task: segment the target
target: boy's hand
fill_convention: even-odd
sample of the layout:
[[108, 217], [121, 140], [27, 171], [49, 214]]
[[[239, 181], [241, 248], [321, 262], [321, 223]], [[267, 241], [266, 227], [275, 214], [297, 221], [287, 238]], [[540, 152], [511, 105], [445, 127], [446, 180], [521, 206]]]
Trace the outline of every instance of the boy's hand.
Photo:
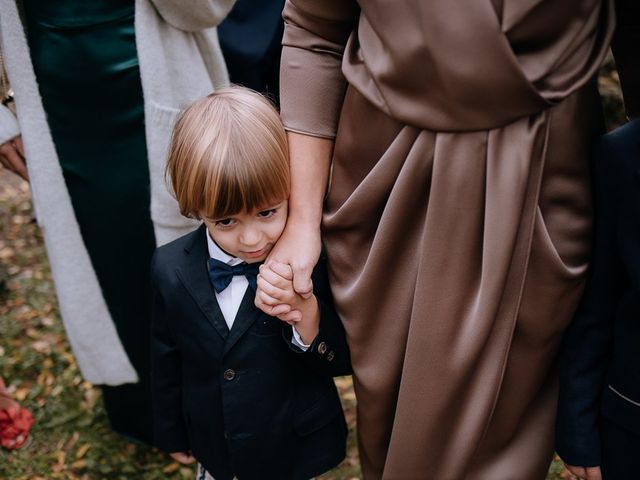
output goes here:
[[294, 326], [304, 342], [310, 344], [318, 333], [319, 327], [319, 310], [316, 298], [312, 294], [311, 298], [304, 298], [294, 290], [292, 269], [289, 265], [269, 261], [260, 267], [260, 274], [258, 278], [258, 288], [256, 304], [259, 301], [267, 305], [273, 306], [273, 309], [280, 308], [283, 312], [274, 316]]
[[291, 310], [295, 309], [295, 304], [298, 300], [298, 296], [293, 288], [293, 274], [290, 266], [276, 262], [269, 261], [260, 266], [260, 273], [257, 278], [258, 288], [257, 294], [262, 302], [267, 305], [274, 307], [284, 304], [289, 305]]
[[191, 454], [191, 452], [173, 452], [175, 453], [170, 453], [170, 456], [176, 461], [182, 464], [183, 464], [187, 465], [192, 463], [196, 460], [195, 459]]

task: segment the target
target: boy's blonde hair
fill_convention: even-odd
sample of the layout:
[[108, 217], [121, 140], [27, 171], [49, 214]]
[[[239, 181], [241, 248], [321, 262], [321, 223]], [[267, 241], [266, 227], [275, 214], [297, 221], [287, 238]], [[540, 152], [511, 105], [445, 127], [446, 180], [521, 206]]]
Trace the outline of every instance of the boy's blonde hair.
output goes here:
[[289, 162], [286, 135], [278, 114], [270, 102], [261, 95], [244, 87], [232, 86], [217, 91], [193, 103], [179, 116], [173, 132], [166, 172], [170, 176], [174, 194], [178, 202], [182, 214], [189, 217], [218, 219], [244, 212], [250, 212], [288, 198], [290, 186]]

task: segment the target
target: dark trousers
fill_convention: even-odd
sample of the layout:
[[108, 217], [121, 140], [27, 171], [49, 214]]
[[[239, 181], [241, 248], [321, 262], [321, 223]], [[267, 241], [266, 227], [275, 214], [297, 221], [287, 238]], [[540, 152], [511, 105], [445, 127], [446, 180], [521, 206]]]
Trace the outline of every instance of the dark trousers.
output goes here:
[[634, 480], [640, 478], [640, 435], [618, 425], [603, 417], [601, 421], [602, 465], [603, 480]]

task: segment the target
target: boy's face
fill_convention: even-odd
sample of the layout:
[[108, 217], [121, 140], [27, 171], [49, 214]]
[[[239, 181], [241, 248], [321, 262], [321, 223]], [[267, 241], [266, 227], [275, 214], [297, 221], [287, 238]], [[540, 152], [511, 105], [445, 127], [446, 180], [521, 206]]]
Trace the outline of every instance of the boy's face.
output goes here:
[[204, 221], [212, 238], [220, 248], [229, 254], [239, 258], [247, 263], [254, 263], [264, 261], [282, 233], [287, 220], [288, 208], [288, 200], [250, 212], [244, 212], [231, 216], [219, 219], [209, 219], [204, 216]]

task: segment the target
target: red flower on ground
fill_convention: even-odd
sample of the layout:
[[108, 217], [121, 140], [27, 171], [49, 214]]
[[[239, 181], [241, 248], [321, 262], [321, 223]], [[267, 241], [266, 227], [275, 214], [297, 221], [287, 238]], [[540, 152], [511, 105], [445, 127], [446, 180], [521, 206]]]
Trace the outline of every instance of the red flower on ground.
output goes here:
[[5, 387], [4, 383], [0, 377], [0, 445], [5, 448], [11, 450], [17, 449], [23, 446], [28, 438], [29, 432], [34, 422], [32, 415], [28, 410], [21, 408], [17, 402], [11, 398]]

